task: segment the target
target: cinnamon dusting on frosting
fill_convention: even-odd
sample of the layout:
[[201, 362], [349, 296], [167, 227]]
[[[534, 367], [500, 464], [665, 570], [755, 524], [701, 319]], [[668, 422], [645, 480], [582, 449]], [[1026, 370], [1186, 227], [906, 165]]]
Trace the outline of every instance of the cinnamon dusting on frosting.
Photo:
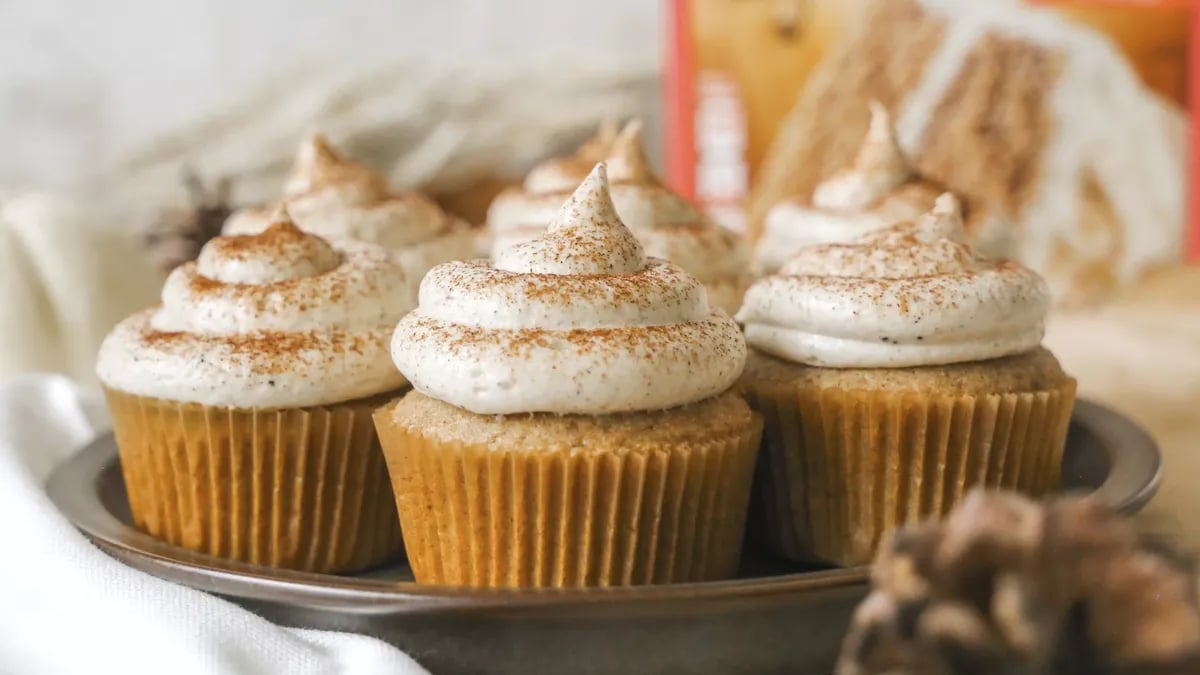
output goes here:
[[411, 291], [402, 269], [379, 247], [351, 242], [332, 244], [298, 229], [281, 210], [274, 224], [258, 235], [221, 237], [208, 242], [198, 259], [173, 270], [163, 287], [162, 306], [141, 312], [118, 325], [102, 345], [97, 371], [104, 384], [129, 394], [239, 408], [309, 406], [355, 399], [399, 388], [405, 381], [388, 363], [387, 340], [394, 324], [411, 306]]
[[600, 169], [591, 173], [564, 205], [543, 236], [531, 241], [501, 251], [495, 257], [495, 269], [521, 273], [567, 275], [607, 275], [632, 274], [643, 270], [647, 261], [642, 246], [620, 220], [608, 190], [606, 174], [601, 163]]
[[402, 320], [393, 337], [392, 354], [398, 368], [425, 394], [476, 412], [491, 414], [543, 412], [595, 414], [674, 407], [709, 397], [727, 389], [740, 373], [746, 349], [736, 325], [723, 313], [710, 310], [701, 284], [673, 264], [647, 257], [636, 237], [623, 225], [611, 201], [605, 166], [600, 163], [564, 206], [542, 238], [499, 252], [494, 268], [483, 261], [444, 264], [432, 270], [421, 287], [420, 307]]
[[1040, 345], [1048, 302], [1045, 284], [1037, 274], [1012, 261], [985, 259], [966, 246], [959, 203], [951, 194], [940, 196], [933, 211], [914, 222], [901, 223], [861, 237], [853, 243], [814, 246], [802, 249], [774, 275], [757, 282], [750, 290], [738, 318], [744, 322], [748, 341], [760, 350], [800, 363], [830, 367], [901, 367], [945, 364], [1001, 357], [1031, 350]]
[[[731, 312], [740, 304], [741, 294], [748, 282], [749, 249], [744, 237], [718, 225], [699, 211], [691, 202], [667, 188], [653, 172], [645, 150], [642, 122], [635, 119], [627, 123], [623, 129], [604, 145], [609, 176], [611, 197], [621, 220], [639, 239], [648, 255], [669, 260], [681, 266], [708, 287], [717, 305]], [[508, 248], [538, 236], [543, 231], [568, 194], [535, 195], [527, 190], [519, 195], [500, 196], [494, 204], [489, 223], [495, 237], [491, 255], [497, 258]]]

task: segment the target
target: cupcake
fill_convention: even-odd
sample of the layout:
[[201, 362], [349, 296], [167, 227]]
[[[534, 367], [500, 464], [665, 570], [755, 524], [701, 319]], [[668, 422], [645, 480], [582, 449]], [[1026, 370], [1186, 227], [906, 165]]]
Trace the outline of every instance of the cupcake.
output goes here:
[[774, 272], [802, 247], [818, 244], [845, 242], [898, 222], [912, 220], [928, 212], [944, 188], [917, 173], [900, 147], [888, 112], [880, 103], [872, 102], [869, 129], [852, 165], [817, 185], [810, 199], [799, 197], [780, 202], [768, 211], [755, 253], [755, 264], [762, 272]]
[[647, 257], [640, 243], [621, 222], [610, 199], [603, 163], [584, 180], [540, 238], [500, 251], [494, 261], [451, 262], [434, 268], [422, 283], [420, 306], [398, 323], [392, 343], [393, 359], [415, 390], [375, 415], [393, 484], [411, 566], [418, 583], [477, 586], [570, 587], [664, 583], [728, 578], [736, 571], [762, 421], [732, 388], [744, 366], [745, 342], [737, 326], [724, 312], [710, 308], [701, 284], [671, 262]]
[[947, 513], [972, 486], [1007, 487], [1037, 496], [1058, 488], [1061, 460], [1076, 384], [1040, 344], [1048, 302], [1046, 284], [1033, 272], [1011, 261], [983, 259], [966, 246], [957, 200], [945, 194], [930, 215], [871, 233], [852, 243], [805, 247], [777, 273], [754, 283], [738, 316], [751, 348], [741, 388], [767, 420], [759, 479], [768, 543], [787, 558], [850, 565], [868, 563], [882, 534], [902, 524]]
[[382, 562], [399, 552], [401, 534], [371, 415], [375, 408], [399, 396], [408, 384], [391, 366], [387, 347], [392, 327], [411, 308], [409, 284], [401, 267], [380, 247], [346, 240], [334, 244], [300, 230], [283, 214], [258, 235], [218, 237], [206, 243], [197, 260], [174, 269], [162, 289], [162, 304], [127, 318], [110, 333], [101, 346], [97, 368], [110, 410], [134, 523], [139, 529], [176, 545], [224, 558], [297, 570], [332, 572], [360, 570]]
[[[622, 220], [641, 242], [647, 255], [668, 260], [678, 265], [701, 282], [708, 292], [710, 305], [732, 313], [737, 310], [749, 281], [750, 251], [745, 237], [719, 225], [699, 212], [688, 200], [666, 188], [650, 169], [644, 148], [640, 122], [633, 121], [609, 144], [607, 162], [611, 187], [611, 197]], [[536, 227], [530, 225], [494, 242], [493, 255], [523, 238], [533, 238], [545, 230], [543, 225]]]
[[[412, 283], [413, 303], [419, 281], [432, 266], [447, 261], [474, 257], [474, 236], [466, 223], [445, 213], [435, 202], [416, 192], [395, 193], [390, 189], [385, 175], [370, 167], [343, 157], [320, 135], [313, 135], [302, 144], [283, 190], [283, 200], [299, 228], [332, 241], [350, 239], [379, 245], [390, 251]], [[231, 215], [221, 231], [225, 234], [255, 234], [269, 226], [276, 206], [240, 209]]]

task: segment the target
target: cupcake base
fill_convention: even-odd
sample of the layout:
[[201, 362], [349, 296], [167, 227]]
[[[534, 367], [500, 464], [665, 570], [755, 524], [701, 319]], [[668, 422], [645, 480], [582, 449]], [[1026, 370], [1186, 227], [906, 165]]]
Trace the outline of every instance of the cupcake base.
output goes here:
[[397, 517], [371, 415], [375, 408], [395, 398], [400, 392], [333, 405], [299, 409], [263, 410], [220, 408], [141, 397], [109, 389], [105, 392], [112, 419], [134, 523], [140, 529], [172, 544], [228, 559], [302, 571], [347, 572], [373, 567], [398, 555], [402, 546]]
[[377, 412], [376, 421], [392, 479], [410, 563], [417, 581], [430, 584], [520, 587], [583, 587], [697, 581], [732, 577], [739, 559], [754, 464], [761, 433], [761, 421], [738, 395], [727, 394], [690, 406], [665, 411], [592, 417], [545, 415], [483, 416], [411, 392], [398, 402]]
[[763, 452], [757, 474], [757, 496], [768, 546], [788, 559], [848, 565], [868, 564], [881, 537], [899, 526], [948, 513], [973, 486], [1005, 487], [1038, 497], [1059, 486], [1062, 454], [1075, 394], [1075, 381], [1063, 374], [1050, 352], [1039, 350], [1030, 354], [970, 364], [940, 367], [885, 370], [822, 369], [790, 364], [753, 351], [741, 386], [752, 406], [766, 417]]

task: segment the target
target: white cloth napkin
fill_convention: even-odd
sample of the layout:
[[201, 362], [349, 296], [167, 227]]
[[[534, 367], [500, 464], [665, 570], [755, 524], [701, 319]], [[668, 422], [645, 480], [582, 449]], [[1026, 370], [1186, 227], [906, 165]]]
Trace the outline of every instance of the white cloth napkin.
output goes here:
[[271, 673], [338, 675], [427, 673], [410, 658], [382, 642], [362, 636], [279, 627], [224, 600], [155, 578], [120, 564], [95, 548], [66, 521], [50, 502], [41, 486], [50, 470], [108, 425], [100, 396], [78, 388], [62, 376], [23, 376], [0, 382], [0, 673], [7, 675], [110, 673], [257, 675]]

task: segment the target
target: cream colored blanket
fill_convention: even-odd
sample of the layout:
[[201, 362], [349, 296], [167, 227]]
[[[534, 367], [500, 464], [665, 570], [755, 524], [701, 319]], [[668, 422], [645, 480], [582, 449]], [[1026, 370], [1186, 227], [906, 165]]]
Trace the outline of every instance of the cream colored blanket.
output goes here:
[[0, 376], [33, 371], [61, 372], [85, 384], [93, 382], [94, 359], [101, 340], [118, 320], [155, 302], [162, 280], [130, 232], [109, 221], [89, 204], [40, 192], [0, 195]]

